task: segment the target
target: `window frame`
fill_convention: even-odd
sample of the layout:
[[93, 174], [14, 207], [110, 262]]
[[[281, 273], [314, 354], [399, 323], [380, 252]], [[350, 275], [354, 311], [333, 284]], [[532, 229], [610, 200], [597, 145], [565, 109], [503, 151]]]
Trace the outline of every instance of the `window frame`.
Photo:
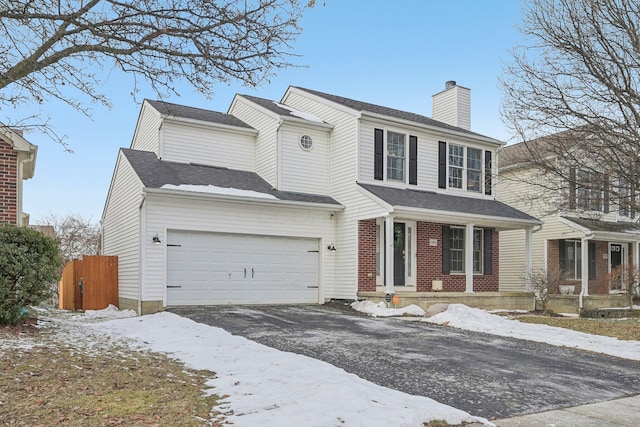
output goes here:
[[[466, 227], [456, 226], [450, 226], [449, 245], [449, 274], [466, 274], [466, 267], [465, 263], [466, 257]], [[484, 228], [474, 228], [473, 233], [474, 237], [473, 242], [473, 264], [472, 266], [474, 275], [483, 275], [484, 273], [485, 248], [484, 235]], [[456, 241], [460, 240], [461, 244], [461, 249], [454, 246], [454, 237]], [[462, 270], [454, 269], [454, 262], [462, 265]], [[454, 253], [461, 255], [461, 260], [454, 256]], [[480, 267], [476, 271], [476, 263]], [[462, 236], [454, 236], [454, 234], [459, 234]], [[479, 239], [475, 240], [478, 234]], [[475, 248], [477, 243], [478, 249]], [[478, 256], [476, 259], [476, 252]]]
[[[408, 153], [407, 146], [408, 134], [387, 129], [385, 130], [384, 145], [384, 150], [385, 156], [384, 160], [385, 180], [390, 181], [407, 183], [407, 151]], [[391, 149], [391, 141], [390, 134], [396, 135], [402, 137], [402, 156], [392, 154]], [[402, 168], [396, 168], [390, 169], [390, 163], [390, 159], [397, 160], [401, 160]], [[397, 171], [402, 171], [402, 178], [390, 177], [390, 170]], [[397, 141], [392, 141], [395, 146]]]
[[[487, 183], [487, 173], [493, 176], [492, 165], [488, 168], [486, 162], [486, 153], [491, 153], [492, 159], [494, 152], [482, 147], [471, 146], [459, 143], [445, 142], [446, 146], [446, 161], [445, 165], [446, 171], [445, 187], [439, 187], [453, 190], [485, 195], [492, 195], [486, 193], [487, 186], [494, 183]], [[474, 153], [479, 154], [474, 159], [469, 156], [470, 149]], [[473, 185], [469, 185], [473, 175]]]
[[[568, 267], [570, 258], [569, 255], [569, 248], [572, 247], [574, 254], [572, 261], [572, 272], [567, 269], [563, 269], [563, 273], [567, 275], [566, 280], [581, 280], [582, 266], [583, 259], [582, 261], [581, 240], [565, 240], [564, 246], [565, 252], [564, 256], [565, 264], [566, 265], [562, 267]], [[572, 273], [572, 276], [567, 274]]]

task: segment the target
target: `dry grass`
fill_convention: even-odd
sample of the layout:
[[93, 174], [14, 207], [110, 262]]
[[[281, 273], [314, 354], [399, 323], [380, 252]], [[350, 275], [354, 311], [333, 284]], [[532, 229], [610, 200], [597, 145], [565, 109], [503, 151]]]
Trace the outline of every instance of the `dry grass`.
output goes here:
[[560, 317], [553, 317], [533, 315], [519, 315], [512, 318], [528, 323], [544, 324], [573, 330], [590, 334], [614, 337], [623, 340], [633, 340], [640, 341], [640, 321], [637, 319], [621, 320], [617, 319], [594, 319], [582, 318]]
[[32, 327], [0, 328], [0, 426], [49, 426], [59, 424], [67, 426], [111, 426], [115, 425], [138, 426], [188, 426], [217, 425], [220, 419], [210, 412], [216, 403], [216, 396], [204, 396], [205, 380], [215, 377], [213, 373], [189, 370], [177, 362], [162, 355], [132, 350], [123, 345], [109, 342], [88, 348], [80, 343], [62, 339], [58, 335], [55, 327], [43, 330]]

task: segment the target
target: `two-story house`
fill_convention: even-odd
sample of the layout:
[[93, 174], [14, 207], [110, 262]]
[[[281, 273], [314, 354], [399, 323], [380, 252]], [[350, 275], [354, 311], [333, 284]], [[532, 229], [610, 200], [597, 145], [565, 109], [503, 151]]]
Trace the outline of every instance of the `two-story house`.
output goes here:
[[7, 224], [25, 226], [29, 225], [29, 215], [23, 212], [23, 180], [32, 178], [35, 170], [37, 147], [24, 139], [21, 132], [7, 127], [0, 124], [0, 225]]
[[[568, 162], [557, 158], [550, 142], [552, 136], [504, 147], [499, 154], [500, 172], [501, 178], [499, 188], [501, 199], [513, 206], [543, 220], [544, 226], [533, 234], [533, 268], [557, 273], [567, 292], [584, 296], [595, 295], [605, 295], [618, 292], [624, 287], [623, 281], [610, 279], [612, 270], [629, 265], [640, 265], [640, 227], [632, 203], [614, 199], [610, 194], [611, 186], [625, 187], [624, 183], [597, 171], [597, 166], [584, 170], [572, 164], [566, 164], [566, 179], [547, 173], [533, 157], [549, 162]], [[519, 289], [523, 282], [522, 278], [525, 271], [525, 257], [524, 242], [521, 236], [511, 232], [506, 232], [501, 235], [503, 254], [500, 260], [500, 282], [505, 289]], [[629, 199], [633, 198], [630, 188], [626, 189]], [[615, 192], [624, 195], [625, 190]]]
[[514, 229], [530, 240], [532, 230], [540, 221], [497, 200], [495, 161], [499, 141], [470, 131], [470, 91], [449, 81], [445, 90], [433, 96], [434, 118], [292, 86], [279, 102], [237, 94], [226, 114], [155, 101], [144, 101], [130, 149], [120, 149], [103, 216], [103, 254], [120, 256], [120, 306], [150, 313], [171, 305], [214, 304], [322, 303], [328, 299], [385, 298], [386, 294], [421, 295], [434, 291], [461, 293], [500, 291], [499, 277], [500, 231]]

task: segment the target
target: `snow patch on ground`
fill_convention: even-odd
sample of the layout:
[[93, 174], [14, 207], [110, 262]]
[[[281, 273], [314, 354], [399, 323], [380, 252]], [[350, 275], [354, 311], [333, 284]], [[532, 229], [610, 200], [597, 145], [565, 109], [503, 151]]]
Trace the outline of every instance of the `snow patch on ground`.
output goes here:
[[626, 341], [611, 337], [592, 335], [562, 328], [545, 325], [529, 324], [488, 313], [487, 311], [458, 304], [451, 304], [446, 311], [428, 318], [422, 319], [423, 322], [445, 325], [457, 328], [506, 337], [521, 339], [590, 351], [633, 360], [640, 360], [640, 341]]
[[386, 317], [410, 315], [413, 316], [425, 316], [425, 311], [416, 305], [411, 305], [401, 308], [388, 308], [384, 302], [375, 303], [370, 301], [357, 301], [352, 303], [351, 306], [354, 310], [368, 314], [374, 317]]
[[477, 421], [490, 425], [488, 421], [422, 396], [415, 396], [379, 386], [327, 363], [301, 355], [279, 351], [238, 336], [234, 336], [221, 329], [199, 323], [165, 312], [146, 316], [88, 324], [93, 328], [108, 334], [130, 338], [154, 351], [166, 353], [182, 361], [190, 368], [212, 370], [217, 376], [209, 381], [213, 392], [220, 396], [227, 395], [218, 409], [227, 415], [227, 420], [238, 426], [279, 426], [283, 425], [310, 426], [342, 425], [347, 426], [420, 426], [431, 420], [444, 420], [452, 424]]
[[138, 316], [136, 312], [132, 310], [120, 310], [115, 306], [109, 303], [109, 306], [104, 309], [98, 310], [87, 310], [82, 314], [77, 315], [71, 318], [74, 320], [81, 320], [104, 319], [116, 319], [133, 317]]

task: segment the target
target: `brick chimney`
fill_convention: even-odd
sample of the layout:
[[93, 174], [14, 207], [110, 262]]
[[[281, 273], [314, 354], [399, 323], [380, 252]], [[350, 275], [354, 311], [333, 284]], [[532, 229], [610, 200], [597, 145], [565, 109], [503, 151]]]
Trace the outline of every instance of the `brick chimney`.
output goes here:
[[447, 124], [465, 129], [469, 131], [471, 127], [470, 114], [471, 90], [457, 85], [455, 81], [451, 80], [446, 82], [445, 86], [445, 90], [432, 96], [432, 118]]

